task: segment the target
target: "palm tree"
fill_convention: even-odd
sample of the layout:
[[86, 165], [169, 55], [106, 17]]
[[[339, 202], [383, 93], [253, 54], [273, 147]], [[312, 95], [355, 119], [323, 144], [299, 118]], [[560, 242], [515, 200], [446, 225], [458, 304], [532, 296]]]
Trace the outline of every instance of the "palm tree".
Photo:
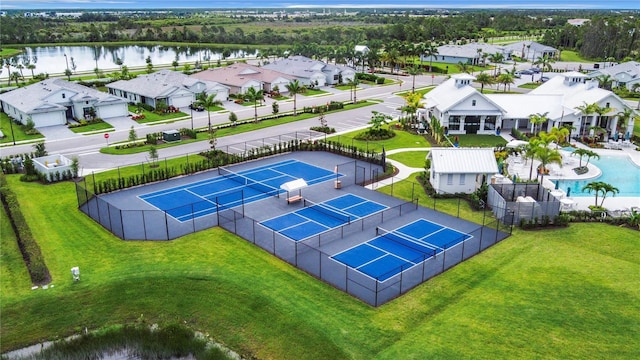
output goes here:
[[430, 42], [427, 44], [423, 44], [421, 47], [421, 52], [424, 56], [429, 58], [429, 72], [432, 72], [432, 61], [434, 57], [438, 55], [438, 50], [436, 46], [432, 43]]
[[536, 149], [535, 157], [541, 162], [540, 167], [540, 172], [541, 176], [540, 183], [544, 182], [543, 181], [544, 175], [546, 171], [546, 166], [552, 163], [555, 163], [562, 166], [562, 157], [559, 151], [550, 148], [546, 146], [541, 146]]
[[596, 104], [595, 103], [592, 111], [598, 115], [597, 120], [596, 126], [603, 128], [605, 134], [607, 132], [606, 128], [602, 126], [601, 125], [603, 116], [608, 113], [612, 111], [612, 108], [605, 106], [603, 107]]
[[572, 152], [571, 156], [579, 156], [579, 166], [582, 167], [582, 158], [587, 155], [587, 162], [585, 166], [589, 164], [590, 159], [593, 158], [599, 159], [600, 158], [599, 154], [593, 151], [586, 149], [579, 148]]
[[293, 95], [294, 99], [294, 114], [292, 115], [296, 116], [297, 114], [297, 94], [305, 93], [306, 89], [303, 85], [301, 85], [297, 79], [293, 81], [286, 85], [286, 87], [290, 94]]
[[554, 137], [556, 141], [557, 146], [558, 145], [565, 142], [570, 133], [569, 129], [565, 127], [557, 128], [559, 127], [553, 127], [550, 132], [550, 135]]
[[504, 92], [508, 91], [506, 90], [508, 85], [510, 90], [510, 85], [514, 83], [514, 76], [508, 72], [504, 72], [506, 73], [501, 73], [498, 77], [496, 81], [500, 84], [503, 84], [504, 88]]
[[416, 75], [418, 75], [422, 74], [422, 70], [419, 66], [414, 64], [414, 65], [407, 68], [406, 70], [408, 74], [412, 76], [412, 92], [415, 92], [415, 79]]
[[[619, 193], [619, 189], [610, 184], [600, 181], [594, 181], [596, 182], [591, 182], [587, 184], [582, 188], [582, 192], [590, 192], [588, 193], [594, 192], [595, 196], [595, 206], [602, 207], [605, 199], [608, 193], [612, 193], [612, 195]], [[598, 195], [602, 193], [602, 202], [598, 205]]]
[[602, 89], [610, 90], [612, 89], [612, 85], [614, 80], [611, 75], [607, 74], [602, 74], [604, 75], [597, 76], [596, 79], [598, 81], [599, 87], [604, 88]]
[[400, 57], [398, 49], [392, 48], [387, 49], [382, 55], [381, 60], [384, 62], [388, 63], [391, 73], [393, 74], [394, 69], [396, 66], [398, 62], [399, 57]]
[[620, 111], [616, 114], [618, 118], [618, 122], [617, 127], [624, 132], [627, 129], [629, 122], [634, 114], [634, 110], [630, 108], [626, 107], [621, 111]]
[[208, 132], [211, 133], [212, 127], [211, 128], [210, 108], [216, 106], [222, 106], [222, 101], [215, 99], [217, 94], [215, 93], [208, 95], [204, 92], [197, 95], [197, 99], [200, 103], [206, 109], [208, 117]]
[[524, 158], [528, 160], [529, 159], [531, 160], [529, 181], [530, 180], [532, 179], [533, 167], [533, 161], [535, 158], [537, 150], [540, 146], [540, 141], [537, 139], [531, 139], [524, 147]]
[[483, 93], [484, 86], [492, 85], [495, 84], [495, 78], [489, 74], [482, 72], [476, 76], [476, 82], [481, 84], [481, 93]]
[[26, 68], [30, 70], [32, 74], [32, 79], [34, 76], [34, 70], [36, 67], [36, 65], [31, 63], [26, 66]]
[[247, 91], [245, 95], [250, 101], [254, 102], [254, 121], [258, 123], [257, 110], [257, 105], [258, 101], [260, 101], [264, 100], [264, 95], [262, 90], [257, 90], [253, 87], [250, 87]]
[[[577, 105], [576, 110], [578, 110], [582, 113], [585, 118], [584, 120], [584, 124], [582, 126], [582, 130], [586, 129], [590, 126], [587, 123], [589, 119], [589, 116], [595, 112], [594, 109], [599, 105], [596, 103], [587, 104], [586, 102], [583, 102], [583, 105], [578, 106]], [[584, 130], [581, 134], [584, 135]]]
[[350, 79], [349, 80], [347, 83], [348, 86], [350, 86], [351, 90], [353, 104], [357, 102], [357, 98], [356, 94], [357, 90], [357, 86], [359, 85], [359, 80], [354, 75], [354, 78]]
[[532, 126], [532, 131], [536, 136], [538, 132], [537, 126], [538, 124], [542, 124], [548, 121], [548, 112], [544, 112], [546, 113], [539, 113], [530, 115], [529, 119]]
[[465, 73], [470, 74], [472, 70], [472, 66], [467, 63], [462, 63], [464, 62], [460, 61], [457, 64], [457, 66], [461, 72]]
[[544, 71], [547, 70], [552, 71], [552, 66], [550, 65], [556, 61], [547, 54], [546, 54], [541, 57], [540, 57], [532, 64], [536, 65], [540, 65], [541, 73], [541, 78], [544, 74]]

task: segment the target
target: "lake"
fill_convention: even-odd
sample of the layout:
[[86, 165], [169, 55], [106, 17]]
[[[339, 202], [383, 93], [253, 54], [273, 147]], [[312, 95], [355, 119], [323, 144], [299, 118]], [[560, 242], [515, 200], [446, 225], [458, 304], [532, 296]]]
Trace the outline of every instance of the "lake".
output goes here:
[[[147, 46], [137, 45], [111, 46], [97, 45], [95, 46], [56, 46], [26, 47], [24, 53], [15, 57], [19, 63], [24, 63], [24, 58], [28, 57], [35, 65], [34, 74], [42, 73], [57, 74], [64, 73], [68, 63], [69, 69], [73, 69], [73, 62], [76, 66], [75, 72], [92, 72], [97, 67], [102, 70], [110, 70], [119, 68], [116, 62], [118, 58], [130, 69], [136, 67], [146, 67], [146, 58], [150, 57], [153, 65], [165, 65], [170, 64], [177, 59], [179, 63], [201, 61], [204, 65], [216, 63], [219, 59], [223, 60], [223, 49], [194, 46], [171, 46], [151, 45]], [[257, 54], [257, 49], [233, 49], [227, 58], [237, 58], [252, 57]], [[6, 79], [8, 75], [7, 69], [3, 66], [0, 78]], [[31, 76], [31, 71], [25, 67], [22, 71], [25, 76]], [[11, 72], [18, 71], [15, 67], [11, 67]]]

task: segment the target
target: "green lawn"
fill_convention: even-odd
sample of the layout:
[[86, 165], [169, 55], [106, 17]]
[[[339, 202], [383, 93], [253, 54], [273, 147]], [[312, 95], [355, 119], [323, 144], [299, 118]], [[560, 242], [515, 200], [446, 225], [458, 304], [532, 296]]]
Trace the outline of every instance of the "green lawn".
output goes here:
[[189, 115], [182, 112], [168, 113], [160, 114], [150, 111], [145, 110], [141, 108], [140, 109], [135, 105], [128, 105], [129, 112], [136, 114], [143, 114], [146, 118], [135, 120], [139, 123], [148, 123], [164, 121], [173, 120], [173, 119], [182, 118], [189, 116]]
[[428, 152], [428, 149], [425, 149], [425, 151], [413, 151], [396, 153], [396, 154], [387, 155], [387, 158], [398, 161], [410, 167], [417, 168], [424, 168], [426, 156]]
[[24, 52], [24, 50], [22, 49], [10, 48], [2, 46], [4, 47], [0, 48], [0, 58], [5, 58], [5, 57], [9, 58]]
[[300, 95], [307, 96], [313, 96], [326, 95], [330, 93], [328, 92], [323, 90], [315, 89], [307, 89]]
[[[429, 92], [435, 88], [435, 86], [428, 86], [430, 87], [421, 88], [417, 88], [415, 91], [415, 93], [417, 93], [421, 95], [422, 96]], [[400, 96], [405, 96], [411, 92], [412, 91], [401, 91], [403, 92], [398, 92], [394, 94]]]
[[589, 63], [593, 63], [593, 61], [588, 60], [582, 57], [578, 52], [570, 50], [563, 50], [561, 53], [560, 58], [561, 56], [561, 61], [568, 62], [576, 62]]
[[[15, 136], [15, 141], [21, 141], [43, 139], [44, 137], [42, 134], [28, 135], [24, 133], [23, 126], [14, 123], [12, 124], [10, 119], [6, 113], [0, 112], [0, 129], [3, 133], [5, 137], [0, 139], [0, 143], [13, 143]], [[13, 129], [13, 137], [12, 134], [12, 127]]]
[[527, 83], [517, 86], [520, 88], [530, 89], [534, 89], [540, 86], [542, 84], [540, 83], [532, 82], [534, 83]]
[[414, 134], [399, 130], [395, 130], [396, 136], [390, 139], [378, 141], [365, 141], [355, 140], [354, 137], [366, 130], [357, 130], [348, 133], [326, 138], [330, 141], [337, 141], [346, 145], [356, 146], [360, 149], [381, 152], [384, 145], [385, 150], [388, 150], [410, 147], [414, 147], [419, 148], [424, 147], [426, 148], [431, 147], [429, 143], [423, 136]]
[[[637, 231], [601, 224], [572, 224], [569, 228], [526, 232], [516, 230], [513, 236], [379, 308], [373, 308], [294, 268], [251, 244], [216, 228], [167, 242], [121, 241], [78, 211], [72, 183], [45, 185], [19, 182], [16, 175], [7, 179], [20, 200], [22, 209], [43, 252], [53, 278], [54, 288], [32, 291], [21, 267], [21, 261], [3, 222], [1, 278], [2, 309], [1, 351], [94, 328], [130, 322], [157, 323], [180, 322], [205, 333], [249, 358], [298, 359], [393, 359], [458, 358], [499, 359], [546, 358], [578, 359], [591, 358], [627, 359], [640, 357], [640, 350], [634, 340], [640, 338], [640, 240]], [[73, 284], [69, 268], [80, 266], [81, 281]]]
[[[145, 162], [141, 164], [123, 167], [119, 169], [114, 169], [97, 173], [90, 177], [87, 181], [92, 184], [94, 177], [96, 181], [102, 181], [102, 180], [118, 178], [127, 178], [133, 175], [141, 175], [150, 171], [152, 163], [150, 162]], [[167, 159], [158, 159], [157, 164], [159, 166], [154, 169], [166, 169], [175, 168], [180, 171], [181, 166], [185, 164], [198, 162], [204, 160], [205, 158], [196, 154], [191, 154], [191, 155]]]
[[69, 128], [72, 132], [76, 133], [80, 133], [91, 132], [101, 130], [112, 130], [113, 126], [108, 123], [103, 121], [103, 122], [96, 123], [78, 127], [73, 127]]
[[449, 139], [453, 142], [455, 137], [458, 137], [460, 147], [491, 147], [502, 146], [506, 145], [507, 141], [503, 138], [499, 136], [489, 135], [465, 134], [461, 135], [449, 135]]

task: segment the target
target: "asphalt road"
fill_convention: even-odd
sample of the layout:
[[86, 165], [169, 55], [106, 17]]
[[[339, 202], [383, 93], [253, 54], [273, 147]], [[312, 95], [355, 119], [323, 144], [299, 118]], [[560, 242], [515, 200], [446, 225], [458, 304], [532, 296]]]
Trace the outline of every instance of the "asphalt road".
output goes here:
[[[80, 161], [80, 166], [84, 174], [96, 171], [148, 161], [148, 153], [125, 155], [109, 155], [100, 153], [99, 149], [108, 145], [103, 133], [88, 135], [74, 134], [63, 125], [44, 129], [46, 148], [50, 154], [62, 154], [69, 157], [77, 156]], [[335, 128], [339, 132], [365, 127], [371, 118], [371, 111], [375, 110], [396, 117], [400, 115], [400, 108], [405, 104], [404, 99], [394, 93], [412, 88], [412, 77], [389, 76], [403, 81], [402, 85], [373, 86], [361, 85], [356, 93], [358, 100], [370, 99], [382, 101], [380, 104], [325, 115], [328, 125]], [[217, 147], [222, 148], [228, 145], [296, 132], [308, 132], [311, 126], [320, 126], [317, 117], [316, 118], [284, 124], [252, 132], [218, 138]], [[109, 132], [109, 144], [127, 140], [131, 124], [133, 125], [139, 138], [144, 138], [145, 134], [191, 127], [191, 118], [171, 123], [154, 125], [139, 124], [127, 118], [111, 122], [116, 130]], [[321, 96], [297, 96], [297, 110], [307, 106], [321, 105], [331, 101], [350, 101], [350, 91], [330, 89], [330, 94]], [[205, 141], [202, 141], [158, 150], [160, 159], [191, 153], [195, 153], [208, 149], [209, 144]], [[14, 155], [33, 151], [33, 143], [0, 148], [1, 156]], [[417, 88], [439, 83], [445, 80], [444, 76], [421, 75], [416, 77], [415, 84]], [[236, 113], [239, 119], [253, 118], [254, 108], [230, 104], [227, 108]], [[193, 111], [193, 124], [195, 128], [208, 126], [208, 117], [206, 112], [197, 112]], [[228, 123], [229, 113], [216, 114], [211, 113], [211, 124]], [[258, 116], [268, 115], [272, 113], [271, 99], [266, 99], [264, 106], [258, 107]], [[280, 112], [293, 111], [293, 99], [279, 102]]]

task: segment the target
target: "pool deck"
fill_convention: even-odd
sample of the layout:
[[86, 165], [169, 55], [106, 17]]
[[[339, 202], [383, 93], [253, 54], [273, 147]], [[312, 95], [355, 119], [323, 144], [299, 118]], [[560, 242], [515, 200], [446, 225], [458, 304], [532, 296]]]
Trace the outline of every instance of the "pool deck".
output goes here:
[[[546, 167], [550, 170], [549, 175], [545, 175], [543, 182], [543, 186], [551, 190], [555, 188], [555, 183], [552, 181], [557, 179], [568, 180], [577, 180], [588, 179], [598, 177], [601, 173], [600, 169], [592, 164], [588, 165], [589, 171], [585, 174], [581, 175], [577, 175], [572, 169], [579, 165], [579, 159], [575, 157], [570, 156], [569, 153], [560, 149], [563, 156], [563, 165], [551, 164]], [[578, 148], [582, 148], [594, 151], [600, 155], [627, 155], [636, 165], [640, 167], [640, 151], [636, 151], [634, 146], [622, 147], [619, 149], [598, 149], [590, 148], [578, 142], [572, 142], [571, 145]], [[640, 207], [640, 197], [628, 197], [614, 196], [608, 195], [604, 204], [607, 209], [614, 210], [627, 210], [633, 207]], [[522, 179], [529, 179], [531, 164], [531, 160], [527, 160], [517, 157], [512, 156], [507, 159], [509, 166], [509, 173], [513, 174]], [[580, 210], [587, 210], [589, 205], [594, 205], [595, 201], [594, 196], [569, 197], [576, 204], [575, 209]], [[533, 176], [536, 177], [535, 170], [541, 162], [534, 160], [533, 165], [534, 172]], [[509, 141], [513, 139], [508, 133], [504, 138]], [[587, 162], [583, 159], [583, 165]]]

